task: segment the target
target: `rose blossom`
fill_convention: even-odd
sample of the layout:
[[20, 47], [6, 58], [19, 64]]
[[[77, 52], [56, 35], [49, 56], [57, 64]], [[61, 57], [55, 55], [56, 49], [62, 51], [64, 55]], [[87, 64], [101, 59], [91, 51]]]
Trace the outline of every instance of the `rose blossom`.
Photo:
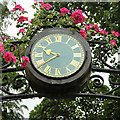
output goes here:
[[29, 62], [30, 64], [29, 58], [24, 56], [23, 55], [21, 65], [22, 67], [26, 67], [27, 66], [27, 62]]
[[115, 40], [111, 40], [113, 41], [110, 41], [111, 45], [116, 45], [116, 41]]
[[18, 10], [18, 9], [22, 11], [23, 12], [24, 12], [24, 8], [22, 8], [19, 4], [14, 6], [16, 7], [12, 9], [14, 10], [10, 10], [13, 12], [16, 10]]
[[24, 32], [26, 30], [24, 29], [20, 29], [19, 32]]
[[3, 45], [0, 41], [0, 57], [2, 52], [3, 54], [4, 52], [4, 47], [2, 47]]
[[108, 35], [108, 34], [105, 30], [101, 30], [100, 33], [103, 34]]
[[87, 25], [85, 25], [86, 29], [88, 30], [93, 29], [93, 25], [91, 24]]
[[52, 6], [48, 3], [44, 4], [43, 2], [43, 6], [41, 6], [42, 9], [46, 8], [46, 10], [49, 10]]
[[117, 31], [115, 34], [116, 37], [119, 37], [120, 35]]
[[85, 17], [83, 15], [82, 11], [79, 9], [75, 11], [74, 10], [71, 16], [71, 20], [72, 19], [75, 24], [76, 22], [76, 24], [85, 22]]
[[119, 37], [120, 35], [120, 33], [113, 31], [110, 32], [117, 37]]
[[27, 62], [21, 62], [21, 66], [23, 67], [27, 67]]
[[28, 57], [23, 56], [22, 59], [22, 60], [26, 62], [30, 62]]
[[79, 34], [81, 35], [86, 39], [87, 38], [87, 34], [86, 34], [84, 29], [80, 30], [81, 33]]
[[13, 61], [15, 63], [17, 60], [15, 56], [11, 54], [13, 53], [12, 52], [8, 52], [8, 50], [3, 56], [3, 57], [6, 61], [7, 63]]
[[2, 39], [6, 39], [6, 37], [2, 37]]
[[18, 20], [17, 21], [21, 23], [24, 21], [28, 21], [28, 18], [23, 16], [20, 16]]
[[61, 8], [60, 10], [62, 15], [64, 16], [66, 13], [66, 11], [69, 15], [70, 13], [68, 9], [64, 7], [65, 8]]

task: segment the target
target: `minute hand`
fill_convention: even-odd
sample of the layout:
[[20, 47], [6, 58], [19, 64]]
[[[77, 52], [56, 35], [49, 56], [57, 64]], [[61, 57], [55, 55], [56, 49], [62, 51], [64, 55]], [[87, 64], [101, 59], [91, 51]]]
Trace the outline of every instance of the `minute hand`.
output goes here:
[[46, 61], [40, 65], [39, 64], [38, 68], [45, 64], [46, 63], [50, 61], [60, 55], [58, 54], [56, 54], [56, 55]]

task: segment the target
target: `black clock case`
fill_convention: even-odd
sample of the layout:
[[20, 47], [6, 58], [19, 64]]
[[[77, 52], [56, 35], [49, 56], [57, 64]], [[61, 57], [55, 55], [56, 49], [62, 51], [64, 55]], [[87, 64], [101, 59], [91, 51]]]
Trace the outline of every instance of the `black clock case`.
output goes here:
[[47, 35], [55, 33], [62, 34], [67, 34], [73, 37], [79, 41], [83, 47], [84, 47], [86, 56], [85, 59], [84, 63], [80, 69], [76, 72], [70, 76], [62, 78], [55, 78], [49, 77], [44, 75], [39, 72], [33, 67], [32, 62], [28, 63], [26, 69], [25, 68], [26, 74], [26, 76], [29, 81], [30, 84], [33, 89], [39, 93], [44, 94], [42, 95], [55, 98], [58, 97], [66, 97], [66, 94], [77, 93], [81, 91], [84, 87], [88, 77], [89, 77], [91, 70], [91, 51], [88, 42], [78, 33], [70, 29], [62, 28], [50, 28], [43, 31], [44, 32], [39, 33], [32, 38], [30, 42], [28, 47], [26, 49], [26, 57], [27, 55], [30, 59], [31, 62], [30, 54], [32, 46], [36, 40], [40, 40], [41, 38], [46, 36]]

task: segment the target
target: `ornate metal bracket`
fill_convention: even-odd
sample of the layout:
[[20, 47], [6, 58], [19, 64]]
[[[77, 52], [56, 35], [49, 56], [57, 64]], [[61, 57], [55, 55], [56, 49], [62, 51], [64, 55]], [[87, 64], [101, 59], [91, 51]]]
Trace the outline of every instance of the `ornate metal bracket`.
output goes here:
[[[89, 78], [87, 82], [87, 90], [85, 91], [89, 91], [89, 93], [84, 91], [83, 91], [80, 93], [71, 93], [71, 95], [67, 95], [65, 96], [78, 97], [91, 97], [98, 98], [109, 99], [120, 100], [120, 96], [116, 94], [115, 95], [116, 91], [120, 90], [120, 69], [118, 65], [118, 68], [115, 68], [108, 64], [103, 60], [105, 53], [106, 53], [112, 48], [106, 48], [105, 46], [106, 42], [101, 42], [103, 43], [96, 41], [88, 41], [91, 48], [92, 49], [94, 49], [95, 46], [98, 46], [95, 48], [99, 50], [98, 51], [96, 54], [97, 55], [96, 59], [92, 59], [96, 61], [98, 61], [96, 60], [98, 60], [108, 68], [103, 68], [98, 65], [97, 62], [95, 63], [97, 64], [92, 65], [91, 70], [92, 68], [92, 72], [99, 72], [108, 73], [111, 75], [107, 76], [110, 78], [106, 78], [106, 76], [102, 76], [98, 74], [92, 74]], [[28, 81], [24, 72], [24, 68], [22, 68], [22, 67], [18, 69], [14, 68], [10, 68], [10, 67], [12, 63], [8, 63], [0, 68], [0, 72], [5, 73], [10, 73], [10, 72], [14, 73], [18, 72], [22, 72], [22, 74], [16, 74], [14, 78], [8, 78], [10, 77], [6, 75], [3, 79], [1, 84], [0, 85], [0, 91], [2, 91], [2, 93], [0, 99], [1, 100], [8, 100], [19, 99], [23, 99], [37, 97], [51, 97], [49, 96], [45, 96], [39, 93], [34, 93], [32, 94], [30, 86]], [[28, 41], [16, 41], [10, 43], [10, 48], [12, 52], [12, 49], [15, 44], [16, 45], [18, 50], [19, 60], [21, 60], [20, 51], [20, 45], [23, 44]], [[54, 27], [57, 25], [55, 24], [53, 25], [41, 26], [41, 28]], [[65, 28], [68, 28], [72, 27], [73, 29], [73, 26], [69, 25], [61, 25]], [[109, 88], [105, 85], [104, 84], [105, 81], [108, 81], [108, 83], [111, 87]], [[80, 30], [79, 28], [75, 26], [74, 28], [78, 30]], [[16, 91], [11, 91], [10, 88], [12, 88]], [[36, 31], [35, 31], [31, 34], [33, 35]], [[105, 52], [104, 53], [103, 52], [101, 56], [101, 51]], [[114, 76], [114, 80], [113, 78]]]

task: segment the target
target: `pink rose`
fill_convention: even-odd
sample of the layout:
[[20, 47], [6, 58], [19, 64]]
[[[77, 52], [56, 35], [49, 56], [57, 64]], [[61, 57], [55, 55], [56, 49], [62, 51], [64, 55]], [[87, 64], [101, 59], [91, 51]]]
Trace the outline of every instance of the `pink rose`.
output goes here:
[[20, 29], [19, 32], [24, 32], [26, 30], [24, 29]]
[[86, 29], [88, 30], [93, 29], [93, 25], [91, 24], [87, 25], [85, 25]]
[[76, 24], [85, 22], [85, 17], [83, 15], [82, 11], [79, 9], [75, 11], [74, 10], [71, 16], [71, 20], [72, 19], [75, 24], [76, 22]]
[[120, 35], [117, 31], [115, 34], [116, 37], [119, 37]]
[[113, 41], [110, 41], [111, 45], [116, 45], [116, 41], [115, 40], [111, 40]]
[[42, 9], [46, 8], [44, 9], [49, 10], [52, 6], [48, 3], [44, 4], [43, 2], [43, 6], [41, 6]]
[[120, 33], [113, 31], [110, 32], [117, 37], [119, 37], [120, 35]]
[[13, 61], [15, 63], [17, 60], [15, 56], [11, 54], [13, 53], [12, 52], [8, 52], [8, 50], [3, 56], [3, 57], [6, 61], [7, 63]]
[[23, 16], [20, 16], [18, 20], [17, 21], [21, 23], [24, 21], [28, 21], [28, 18]]
[[87, 34], [86, 34], [84, 29], [80, 30], [81, 33], [79, 34], [81, 35], [86, 39], [87, 38]]
[[27, 67], [27, 62], [29, 62], [30, 64], [29, 58], [24, 56], [22, 58], [21, 66], [23, 67]]
[[6, 39], [6, 37], [2, 37], [2, 39]]
[[3, 45], [0, 41], [0, 57], [2, 52], [3, 54], [4, 52], [4, 47], [2, 47]]
[[115, 35], [115, 31], [111, 31], [111, 33]]
[[64, 7], [65, 8], [61, 8], [60, 10], [62, 15], [64, 16], [66, 13], [71, 14], [68, 9]]
[[108, 35], [108, 34], [105, 30], [101, 30], [100, 33], [103, 34]]
[[24, 12], [24, 8], [22, 8], [19, 4], [14, 6], [16, 7], [12, 9], [14, 10], [10, 10], [13, 12], [16, 10], [18, 10], [18, 9], [22, 11], [23, 12]]
[[27, 67], [27, 62], [21, 62], [21, 66], [23, 67]]
[[22, 59], [22, 60], [26, 62], [30, 62], [28, 57], [23, 56]]
[[100, 30], [97, 26], [95, 29], [96, 32], [99, 32]]
[[98, 25], [96, 24], [93, 26], [96, 28], [98, 28]]
[[91, 23], [89, 26], [90, 29], [93, 29], [93, 25]]

